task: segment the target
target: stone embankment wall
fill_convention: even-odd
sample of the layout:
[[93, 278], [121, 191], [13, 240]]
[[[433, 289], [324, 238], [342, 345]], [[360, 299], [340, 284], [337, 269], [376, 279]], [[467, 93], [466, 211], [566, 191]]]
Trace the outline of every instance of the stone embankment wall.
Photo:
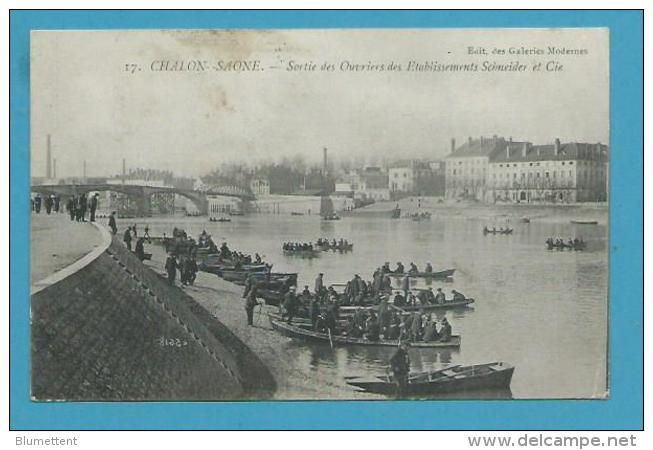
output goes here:
[[81, 268], [32, 293], [31, 307], [32, 399], [37, 400], [228, 400], [270, 397], [275, 389], [275, 382], [269, 371], [253, 353], [231, 332], [179, 288], [169, 286], [161, 276], [145, 266], [115, 238], [98, 256]]

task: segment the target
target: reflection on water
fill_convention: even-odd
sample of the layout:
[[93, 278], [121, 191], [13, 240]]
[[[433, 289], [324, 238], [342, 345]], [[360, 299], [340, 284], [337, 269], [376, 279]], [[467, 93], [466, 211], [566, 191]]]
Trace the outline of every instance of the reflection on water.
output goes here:
[[[460, 351], [417, 349], [410, 350], [414, 370], [437, 368], [449, 363], [464, 364], [505, 361], [516, 366], [511, 387], [515, 398], [599, 397], [606, 387], [607, 299], [607, 228], [603, 226], [585, 226], [566, 223], [511, 223], [513, 235], [482, 235], [483, 221], [453, 217], [435, 217], [430, 221], [417, 222], [366, 217], [350, 217], [337, 221], [323, 221], [314, 216], [273, 216], [255, 215], [234, 218], [231, 223], [209, 223], [206, 218], [155, 218], [147, 220], [152, 235], [169, 234], [174, 223], [196, 236], [205, 228], [217, 241], [227, 240], [232, 247], [247, 252], [258, 252], [274, 265], [274, 271], [299, 272], [300, 290], [304, 284], [311, 286], [317, 273], [324, 272], [326, 284], [347, 281], [356, 272], [369, 279], [375, 268], [388, 260], [393, 266], [398, 260], [407, 265], [413, 260], [421, 269], [430, 260], [435, 270], [457, 268], [454, 280], [448, 283], [432, 281], [430, 288], [442, 287], [449, 297], [452, 288], [476, 299], [473, 307], [434, 313], [440, 321], [445, 315], [452, 324], [454, 332], [463, 336]], [[348, 347], [332, 349], [327, 345], [290, 341], [287, 345], [289, 364], [297, 370], [312, 374], [316, 383], [324, 383], [346, 390], [343, 376], [385, 372], [392, 348], [368, 347]], [[282, 255], [281, 244], [286, 241], [315, 241], [318, 237], [345, 238], [354, 244], [354, 252], [344, 254], [329, 252], [310, 260]], [[589, 245], [584, 252], [546, 250], [544, 242], [547, 237], [582, 237]]]

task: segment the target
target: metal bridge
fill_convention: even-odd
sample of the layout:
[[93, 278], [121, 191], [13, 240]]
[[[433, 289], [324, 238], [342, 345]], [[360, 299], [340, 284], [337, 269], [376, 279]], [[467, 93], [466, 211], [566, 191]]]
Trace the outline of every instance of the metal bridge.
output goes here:
[[126, 195], [135, 201], [138, 215], [149, 215], [151, 211], [151, 196], [160, 193], [170, 193], [180, 195], [191, 200], [198, 209], [200, 214], [208, 214], [208, 195], [217, 195], [229, 197], [235, 197], [245, 201], [255, 200], [256, 198], [251, 191], [235, 186], [227, 186], [214, 188], [205, 191], [180, 189], [172, 187], [162, 187], [143, 185], [121, 184], [67, 184], [45, 185], [32, 185], [30, 191], [46, 195], [56, 195], [63, 197], [85, 194], [96, 191], [112, 191]]

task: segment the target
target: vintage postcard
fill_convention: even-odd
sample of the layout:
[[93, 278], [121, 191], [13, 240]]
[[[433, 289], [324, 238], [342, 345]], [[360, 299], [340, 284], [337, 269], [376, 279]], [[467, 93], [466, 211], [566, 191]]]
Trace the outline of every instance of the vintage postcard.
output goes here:
[[609, 140], [609, 33], [607, 28], [493, 29], [385, 29], [32, 31], [30, 39], [31, 141], [31, 395], [32, 401], [516, 399], [608, 399], [608, 221], [611, 147]]

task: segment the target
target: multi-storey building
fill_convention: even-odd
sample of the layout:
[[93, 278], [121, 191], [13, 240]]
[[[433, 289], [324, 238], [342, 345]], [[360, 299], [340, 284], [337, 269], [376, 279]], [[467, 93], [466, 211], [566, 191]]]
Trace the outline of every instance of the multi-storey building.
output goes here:
[[508, 143], [504, 138], [494, 136], [490, 138], [481, 137], [477, 139], [468, 138], [467, 142], [456, 148], [455, 139], [451, 140], [451, 154], [445, 158], [445, 171], [446, 175], [445, 188], [447, 198], [456, 198], [473, 199], [486, 202], [488, 194], [487, 186], [489, 163], [492, 158], [503, 151]]
[[607, 200], [608, 146], [601, 144], [578, 143], [574, 142], [561, 144], [558, 138], [552, 145], [532, 145], [527, 143], [517, 144], [511, 143], [490, 161], [488, 175], [488, 186], [491, 193], [490, 201], [527, 202], [582, 202]]
[[363, 201], [385, 201], [390, 199], [390, 190], [388, 186], [388, 173], [377, 167], [366, 167], [365, 169], [352, 173], [351, 178], [351, 185], [354, 198]]

